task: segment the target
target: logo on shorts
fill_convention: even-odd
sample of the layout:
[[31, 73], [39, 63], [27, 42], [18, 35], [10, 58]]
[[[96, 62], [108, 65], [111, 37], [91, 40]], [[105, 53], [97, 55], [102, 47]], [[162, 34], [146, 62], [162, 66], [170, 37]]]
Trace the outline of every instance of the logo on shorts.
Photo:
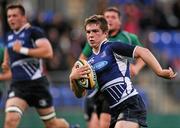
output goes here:
[[13, 91], [9, 93], [9, 98], [12, 97], [16, 96], [15, 95], [15, 92]]
[[124, 117], [124, 113], [120, 113], [117, 119], [118, 119], [118, 120], [123, 118]]
[[43, 107], [47, 105], [47, 103], [45, 99], [41, 99], [40, 101], [39, 99], [39, 105]]

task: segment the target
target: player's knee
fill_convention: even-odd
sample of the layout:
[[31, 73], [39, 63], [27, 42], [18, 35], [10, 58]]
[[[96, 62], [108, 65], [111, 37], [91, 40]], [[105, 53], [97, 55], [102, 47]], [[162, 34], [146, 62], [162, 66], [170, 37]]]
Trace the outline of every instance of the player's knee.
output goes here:
[[69, 124], [65, 119], [61, 118], [62, 119], [56, 119], [56, 121], [59, 125], [57, 126], [63, 126], [65, 128], [69, 128]]
[[63, 119], [61, 119], [53, 118], [53, 119], [45, 121], [46, 128], [69, 128], [69, 125], [67, 121]]
[[100, 128], [109, 128], [110, 126], [111, 117], [110, 114], [106, 113], [101, 113], [100, 118]]
[[109, 128], [110, 126], [110, 122], [104, 122], [102, 123], [101, 121], [100, 126], [100, 128]]
[[21, 117], [23, 114], [22, 110], [16, 106], [11, 106], [7, 108], [6, 109], [5, 111], [6, 113], [5, 125], [7, 126], [14, 126], [20, 121]]
[[11, 127], [16, 126], [16, 125], [20, 120], [20, 118], [18, 114], [16, 113], [8, 113], [8, 116], [6, 116], [5, 123], [6, 126]]
[[67, 122], [63, 119], [57, 119], [56, 116], [55, 112], [51, 112], [51, 113], [45, 115], [41, 115], [40, 118], [44, 121], [46, 128], [68, 128], [69, 126]]

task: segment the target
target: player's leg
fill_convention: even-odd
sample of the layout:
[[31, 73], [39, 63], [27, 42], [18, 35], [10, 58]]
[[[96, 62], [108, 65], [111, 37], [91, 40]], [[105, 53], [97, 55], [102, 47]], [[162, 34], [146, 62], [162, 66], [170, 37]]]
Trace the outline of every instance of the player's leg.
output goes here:
[[95, 101], [93, 97], [89, 98], [90, 97], [86, 97], [84, 101], [84, 117], [87, 123], [87, 128], [99, 128], [99, 121], [97, 113], [95, 112], [96, 110], [95, 111], [96, 108]]
[[100, 125], [100, 128], [109, 128], [110, 127], [111, 115], [108, 113], [101, 113], [100, 116], [100, 120], [99, 118], [100, 122], [99, 120]]
[[110, 126], [111, 117], [110, 113], [109, 104], [107, 100], [106, 100], [104, 95], [100, 93], [98, 97], [96, 98], [98, 99], [96, 103], [97, 104], [97, 108], [96, 110], [98, 114], [99, 120], [99, 124], [100, 128], [109, 128]]
[[9, 98], [6, 103], [6, 107], [5, 112], [6, 112], [5, 119], [4, 128], [17, 128], [18, 125], [20, 121], [21, 117], [23, 114], [23, 113], [28, 106], [28, 105], [25, 100], [21, 99], [17, 97], [12, 97], [14, 98]]
[[99, 119], [97, 113], [93, 112], [91, 115], [91, 117], [89, 121], [87, 122], [88, 124], [87, 123], [88, 127], [89, 128], [99, 128]]
[[115, 126], [115, 128], [140, 128], [140, 125], [138, 123], [130, 121], [120, 120], [122, 121], [118, 121]]
[[56, 114], [53, 105], [53, 100], [51, 94], [49, 90], [49, 83], [46, 77], [44, 77], [33, 81], [31, 84], [31, 97], [33, 98], [29, 98], [29, 103], [30, 101], [31, 105], [35, 107], [37, 111], [40, 116], [40, 117], [44, 123], [46, 127], [47, 128], [68, 128], [69, 126], [69, 124], [63, 119], [58, 119], [56, 118]]
[[45, 108], [37, 109], [38, 114], [39, 112], [40, 117], [43, 121], [46, 127], [47, 128], [69, 128], [69, 124], [68, 123], [65, 119], [61, 118], [56, 118], [56, 116], [55, 111], [53, 107], [48, 107], [50, 108]]
[[111, 124], [110, 128], [140, 128], [140, 126], [147, 127], [146, 116], [146, 109], [144, 103], [142, 99], [139, 95], [135, 95], [122, 102], [118, 107], [111, 111], [112, 115], [111, 115], [112, 117]]

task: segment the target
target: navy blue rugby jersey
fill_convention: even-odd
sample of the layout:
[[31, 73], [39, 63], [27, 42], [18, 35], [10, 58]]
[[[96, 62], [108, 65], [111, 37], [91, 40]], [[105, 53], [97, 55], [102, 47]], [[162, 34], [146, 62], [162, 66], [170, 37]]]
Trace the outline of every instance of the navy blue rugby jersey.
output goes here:
[[118, 42], [119, 43], [109, 42], [106, 41], [101, 44], [100, 49], [98, 53], [94, 53], [93, 51], [92, 55], [88, 58], [88, 61], [93, 67], [96, 72], [98, 85], [100, 90], [107, 98], [111, 108], [115, 107], [123, 101], [130, 97], [135, 95], [138, 94], [138, 93], [135, 88], [134, 88], [130, 79], [130, 75], [128, 57], [134, 58], [133, 57], [134, 50], [136, 46], [133, 46], [126, 44]]
[[6, 43], [6, 47], [8, 50], [8, 52], [10, 60], [10, 64], [12, 72], [12, 78], [14, 81], [25, 80], [32, 80], [37, 79], [43, 76], [42, 65], [42, 60], [38, 58], [36, 58], [29, 56], [24, 55], [13, 51], [12, 47], [15, 41], [18, 40], [21, 42], [23, 47], [31, 48], [35, 48], [36, 46], [35, 41], [42, 38], [46, 38], [44, 33], [40, 28], [31, 26], [29, 24], [25, 24], [20, 30], [16, 32], [14, 31], [10, 32], [7, 36]]

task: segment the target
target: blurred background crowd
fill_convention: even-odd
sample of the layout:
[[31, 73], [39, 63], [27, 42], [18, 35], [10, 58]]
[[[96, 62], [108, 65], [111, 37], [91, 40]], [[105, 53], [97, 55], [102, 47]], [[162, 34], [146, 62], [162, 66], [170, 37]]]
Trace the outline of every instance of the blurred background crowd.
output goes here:
[[[51, 89], [54, 99], [54, 103], [57, 108], [62, 110], [68, 107], [76, 107], [82, 114], [83, 99], [76, 99], [73, 95], [69, 88], [68, 76], [71, 68], [76, 60], [77, 60], [86, 41], [83, 25], [85, 18], [93, 14], [101, 14], [108, 6], [115, 6], [119, 8], [121, 12], [123, 21], [123, 29], [129, 32], [137, 34], [143, 44], [153, 52], [160, 62], [161, 65], [165, 68], [171, 66], [180, 74], [180, 0], [50, 0], [18, 0], [24, 5], [26, 9], [29, 20], [33, 25], [42, 27], [45, 31], [52, 45], [54, 52], [54, 57], [50, 60], [45, 60], [44, 64], [45, 70], [52, 84]], [[139, 75], [132, 79], [133, 81], [143, 96], [149, 111], [152, 113], [149, 119], [152, 127], [157, 128], [156, 126], [161, 123], [161, 119], [165, 119], [162, 121], [170, 121], [171, 127], [173, 123], [175, 127], [180, 127], [180, 119], [178, 120], [177, 116], [180, 118], [180, 93], [180, 79], [178, 74], [176, 79], [172, 81], [164, 80], [158, 77], [150, 70], [147, 67], [142, 70]], [[6, 31], [8, 28], [5, 23], [4, 10], [5, 5], [14, 0], [0, 0], [0, 46], [3, 47], [4, 45], [3, 39]], [[7, 84], [8, 83], [1, 83], [0, 89], [1, 89], [2, 100], [0, 102], [0, 108], [3, 108], [4, 103], [5, 91], [7, 87], [2, 85]], [[150, 118], [157, 118], [160, 120], [154, 123]], [[162, 128], [168, 128], [168, 124]]]

